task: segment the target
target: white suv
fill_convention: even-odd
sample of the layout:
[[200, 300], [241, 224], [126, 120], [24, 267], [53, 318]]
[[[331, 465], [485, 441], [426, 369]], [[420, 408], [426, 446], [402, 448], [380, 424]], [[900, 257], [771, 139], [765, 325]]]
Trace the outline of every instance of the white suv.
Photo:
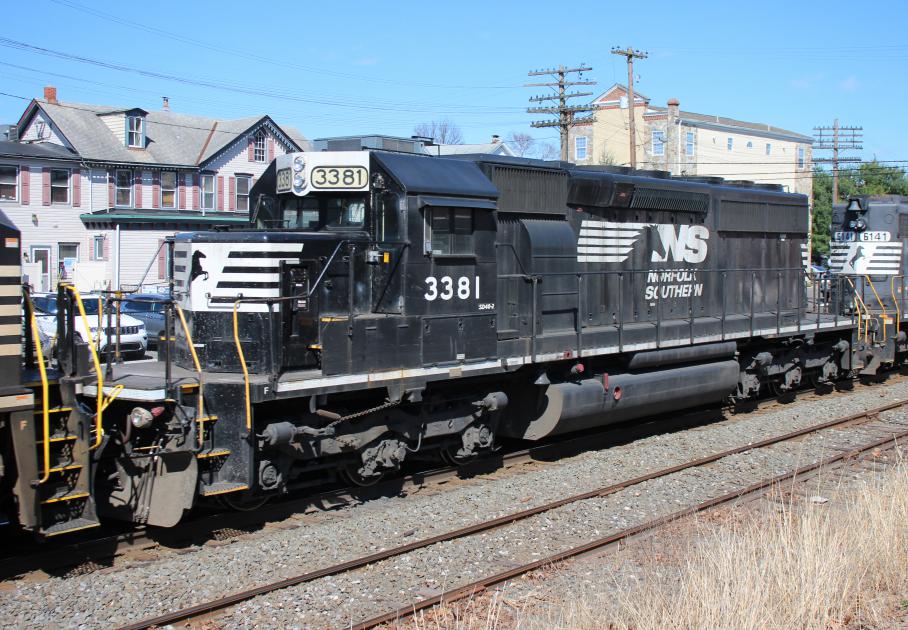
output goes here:
[[[89, 327], [86, 331], [82, 317], [77, 313], [75, 317], [75, 329], [82, 340], [90, 340], [97, 343], [97, 349], [103, 355], [106, 351], [108, 344], [116, 344], [116, 331], [115, 327], [107, 328], [107, 315], [103, 313], [99, 327], [98, 304], [97, 296], [83, 296], [83, 302]], [[126, 314], [121, 314], [119, 330], [120, 338], [120, 351], [124, 358], [143, 358], [147, 349], [148, 341], [146, 329], [144, 323]], [[41, 332], [52, 338], [57, 334], [57, 296], [53, 294], [36, 294], [31, 297], [35, 307], [37, 323]], [[116, 316], [111, 317], [115, 322]]]

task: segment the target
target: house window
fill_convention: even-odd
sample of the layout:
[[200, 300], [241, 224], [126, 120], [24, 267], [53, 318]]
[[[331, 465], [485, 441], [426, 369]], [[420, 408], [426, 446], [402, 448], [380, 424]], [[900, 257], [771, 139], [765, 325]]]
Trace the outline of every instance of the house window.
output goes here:
[[685, 152], [687, 156], [693, 156], [695, 152], [695, 136], [694, 132], [686, 132], [686, 141]]
[[746, 145], [747, 150], [748, 149], [752, 149], [753, 147], [753, 143], [750, 141], [748, 141]]
[[474, 255], [473, 214], [473, 210], [468, 208], [454, 208], [436, 207], [429, 210], [429, 221], [430, 233], [429, 238], [430, 250], [433, 255]]
[[92, 258], [97, 261], [104, 260], [104, 249], [105, 237], [102, 235], [97, 235], [93, 237], [92, 246], [93, 244], [93, 254]]
[[575, 160], [583, 160], [587, 159], [587, 138], [583, 136], [579, 136], [575, 138]]
[[214, 210], [215, 206], [215, 182], [214, 175], [201, 175], [201, 206], [203, 210]]
[[798, 168], [805, 168], [805, 151], [804, 147], [798, 147], [797, 159], [798, 163]]
[[127, 119], [127, 146], [134, 148], [144, 148], [144, 119], [140, 116], [129, 116]]
[[18, 171], [17, 167], [13, 166], [0, 166], [0, 201], [16, 201], [18, 189], [17, 181]]
[[132, 207], [132, 190], [133, 176], [132, 171], [126, 170], [117, 170], [115, 183], [116, 187], [116, 197], [115, 202], [117, 207]]
[[253, 157], [255, 162], [266, 162], [266, 137], [264, 131], [261, 129], [255, 133], [254, 138]]
[[71, 279], [73, 276], [74, 266], [79, 260], [79, 243], [58, 243], [58, 279]]
[[35, 124], [36, 139], [40, 140], [44, 139], [46, 127], [46, 122], [40, 121]]
[[727, 141], [727, 150], [732, 152], [733, 148], [733, 138], [728, 136]]
[[251, 176], [237, 175], [236, 178], [236, 211], [249, 211], [249, 193], [251, 186]]
[[655, 156], [662, 156], [665, 152], [665, 141], [664, 132], [662, 131], [652, 130], [652, 154]]
[[170, 171], [165, 171], [161, 173], [161, 202], [160, 204], [162, 208], [176, 208], [177, 173]]
[[772, 151], [772, 144], [770, 143], [766, 143], [765, 148], [765, 153], [767, 156], [771, 155]]
[[54, 204], [65, 204], [69, 203], [69, 197], [70, 171], [65, 169], [52, 169], [50, 174], [51, 194], [51, 202]]

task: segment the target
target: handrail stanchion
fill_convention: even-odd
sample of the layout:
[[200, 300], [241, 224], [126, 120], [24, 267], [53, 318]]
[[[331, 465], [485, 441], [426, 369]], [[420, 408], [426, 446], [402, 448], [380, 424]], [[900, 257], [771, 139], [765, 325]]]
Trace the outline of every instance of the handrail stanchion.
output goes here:
[[30, 307], [30, 324], [35, 343], [39, 373], [42, 387], [42, 422], [44, 439], [43, 444], [43, 473], [41, 478], [37, 480], [37, 484], [41, 484], [47, 481], [50, 475], [50, 432], [49, 409], [49, 386], [44, 357], [37, 320], [30, 298], [26, 297]]
[[252, 426], [252, 421], [250, 397], [250, 386], [248, 370], [246, 364], [245, 357], [239, 337], [238, 322], [238, 308], [243, 300], [240, 298], [234, 302], [232, 318], [234, 339], [237, 352], [244, 379], [244, 395], [245, 421], [247, 432], [251, 432]]
[[[95, 421], [95, 441], [89, 450], [94, 450], [100, 446], [102, 440], [103, 432], [102, 416], [104, 408], [108, 406], [123, 388], [113, 390], [109, 398], [105, 399], [103, 380], [103, 376], [98, 355], [97, 349], [91, 342], [90, 333], [89, 335], [89, 349], [96, 375], [97, 381], [97, 401]], [[65, 288], [70, 291], [75, 299], [77, 308], [86, 331], [90, 331], [88, 320], [81, 296], [77, 288], [73, 285], [66, 285]]]
[[197, 424], [198, 440], [198, 446], [201, 447], [204, 442], [204, 395], [203, 374], [199, 359], [182, 309], [178, 304], [174, 304], [174, 306], [184, 332], [193, 362], [196, 369], [199, 387], [198, 398]]

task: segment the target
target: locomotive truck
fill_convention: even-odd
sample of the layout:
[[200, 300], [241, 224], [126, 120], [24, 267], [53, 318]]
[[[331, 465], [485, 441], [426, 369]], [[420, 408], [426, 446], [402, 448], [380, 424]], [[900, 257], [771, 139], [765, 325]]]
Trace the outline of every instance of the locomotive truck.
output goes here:
[[874, 294], [873, 269], [837, 276], [829, 300], [810, 295], [807, 286], [808, 200], [776, 186], [488, 155], [437, 157], [372, 149], [294, 153], [278, 157], [254, 186], [248, 228], [176, 234], [168, 243], [172, 300], [157, 363], [107, 364], [72, 332], [82, 298], [72, 286], [59, 287], [59, 326], [54, 370], [35, 390], [44, 401], [12, 423], [15, 498], [21, 524], [46, 536], [91, 526], [104, 517], [171, 527], [198, 501], [211, 496], [246, 508], [275, 495], [339, 479], [367, 486], [412, 458], [439, 458], [457, 465], [497, 448], [504, 439], [535, 440], [683, 408], [794, 391], [805, 383], [824, 387], [856, 374], [871, 378], [884, 366], [901, 362], [906, 348], [900, 295]]

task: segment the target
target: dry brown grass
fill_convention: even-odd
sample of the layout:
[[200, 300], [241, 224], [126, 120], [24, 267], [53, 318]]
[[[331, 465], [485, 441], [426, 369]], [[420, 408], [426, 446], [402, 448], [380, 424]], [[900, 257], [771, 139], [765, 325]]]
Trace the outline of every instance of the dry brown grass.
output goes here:
[[675, 628], [705, 630], [885, 628], [904, 615], [908, 589], [908, 466], [900, 465], [864, 487], [837, 492], [833, 501], [819, 505], [799, 498], [781, 502], [778, 511], [771, 516], [722, 524], [701, 524], [702, 532], [685, 544], [680, 563], [670, 572], [662, 563], [647, 563], [634, 579], [620, 578], [606, 588], [566, 594], [561, 605], [521, 618], [519, 626], [537, 628], [640, 630]]
[[[704, 518], [686, 526], [680, 521], [648, 542], [641, 541], [621, 554], [622, 562], [635, 565], [634, 571], [617, 571], [602, 581], [609, 571], [586, 572], [580, 565], [547, 574], [543, 584], [533, 583], [534, 594], [527, 600], [509, 588], [478, 593], [468, 601], [435, 609], [394, 627], [422, 630], [495, 630], [508, 628], [558, 630], [659, 630], [670, 628], [697, 630], [748, 630], [901, 629], [908, 618], [908, 464], [902, 463], [861, 487], [832, 488], [830, 481], [823, 482], [832, 501], [816, 504], [787, 489], [778, 489], [773, 510], [748, 518], [736, 513]], [[588, 574], [583, 587], [575, 576]]]

